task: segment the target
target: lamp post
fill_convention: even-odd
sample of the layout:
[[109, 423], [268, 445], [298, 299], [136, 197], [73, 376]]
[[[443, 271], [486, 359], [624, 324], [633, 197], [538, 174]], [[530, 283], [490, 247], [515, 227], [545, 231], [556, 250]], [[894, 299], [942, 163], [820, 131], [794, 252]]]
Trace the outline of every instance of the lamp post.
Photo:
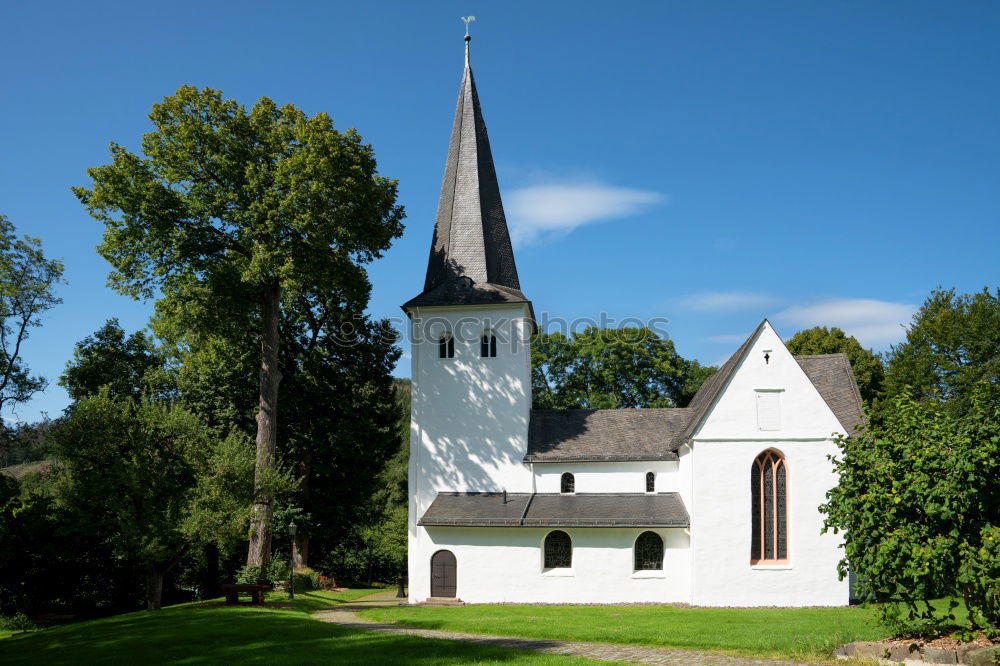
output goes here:
[[294, 566], [295, 562], [294, 558], [295, 538], [297, 527], [293, 521], [289, 523], [288, 532], [291, 539], [289, 581], [289, 599], [294, 601]]

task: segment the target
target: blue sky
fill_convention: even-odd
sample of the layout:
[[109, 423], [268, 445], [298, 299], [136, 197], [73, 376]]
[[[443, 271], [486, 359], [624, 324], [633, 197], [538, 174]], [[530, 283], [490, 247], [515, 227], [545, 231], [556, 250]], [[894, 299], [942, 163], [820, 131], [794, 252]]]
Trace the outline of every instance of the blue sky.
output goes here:
[[48, 390], [16, 413], [21, 420], [60, 413], [68, 399], [55, 383], [76, 343], [114, 316], [129, 330], [144, 327], [152, 307], [115, 294], [104, 286], [108, 266], [94, 251], [102, 230], [70, 193], [69, 186], [87, 184], [85, 168], [106, 163], [109, 140], [133, 147], [147, 130], [150, 105], [183, 84], [214, 87], [249, 105], [261, 96], [333, 116], [339, 128], [356, 127], [375, 148], [381, 173], [400, 179], [400, 200], [407, 208], [406, 233], [372, 269], [374, 315], [399, 317], [399, 304], [420, 292], [462, 64], [462, 15], [473, 14], [473, 62], [516, 250], [522, 286], [542, 317], [664, 318], [681, 354], [712, 364], [724, 359], [765, 315], [784, 337], [815, 324], [839, 325], [878, 351], [899, 340], [911, 313], [937, 284], [971, 292], [996, 283], [1000, 241], [1000, 78], [1000, 2], [939, 2], [545, 2], [100, 2], [91, 2], [5, 3], [0, 11], [3, 26], [0, 121], [4, 148], [0, 162], [0, 211], [67, 264], [63, 300], [28, 343], [26, 357], [32, 369], [54, 381]]

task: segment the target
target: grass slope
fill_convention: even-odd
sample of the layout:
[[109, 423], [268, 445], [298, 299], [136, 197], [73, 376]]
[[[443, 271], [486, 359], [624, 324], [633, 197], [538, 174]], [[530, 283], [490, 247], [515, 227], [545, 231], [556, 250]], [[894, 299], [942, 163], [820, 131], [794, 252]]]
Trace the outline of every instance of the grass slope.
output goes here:
[[744, 609], [678, 608], [667, 606], [572, 606], [471, 605], [454, 608], [438, 607], [369, 609], [361, 614], [370, 619], [414, 627], [474, 633], [563, 640], [585, 641], [718, 651], [740, 656], [797, 659], [828, 659], [838, 645], [856, 640], [876, 640], [886, 637], [886, 631], [877, 624], [875, 609], [858, 608]]
[[269, 596], [270, 607], [226, 606], [219, 601], [179, 605], [156, 612], [137, 612], [19, 635], [0, 640], [0, 665], [162, 664], [325, 664], [333, 662], [340, 664], [401, 663], [414, 664], [590, 664], [584, 660], [447, 641], [439, 641], [353, 630], [315, 620], [306, 613], [365, 595], [371, 590], [350, 590], [344, 593], [310, 592], [298, 595], [293, 607], [279, 593]]
[[0, 468], [0, 474], [7, 474], [18, 480], [22, 479], [26, 475], [30, 473], [40, 472], [48, 470], [54, 464], [49, 460], [44, 460], [17, 464], [6, 467]]

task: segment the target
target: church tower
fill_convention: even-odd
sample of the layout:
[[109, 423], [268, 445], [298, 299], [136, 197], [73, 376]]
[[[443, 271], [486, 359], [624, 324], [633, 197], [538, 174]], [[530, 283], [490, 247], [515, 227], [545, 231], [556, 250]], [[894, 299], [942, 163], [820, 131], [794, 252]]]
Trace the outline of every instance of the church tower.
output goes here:
[[529, 335], [534, 326], [532, 306], [521, 290], [485, 124], [469, 59], [469, 39], [466, 35], [464, 69], [450, 141], [423, 292], [403, 305], [411, 324], [412, 404], [409, 472], [409, 575], [411, 600], [430, 597], [430, 559], [436, 549], [428, 532], [416, 523], [440, 492], [531, 492], [532, 474], [524, 462], [532, 395]]

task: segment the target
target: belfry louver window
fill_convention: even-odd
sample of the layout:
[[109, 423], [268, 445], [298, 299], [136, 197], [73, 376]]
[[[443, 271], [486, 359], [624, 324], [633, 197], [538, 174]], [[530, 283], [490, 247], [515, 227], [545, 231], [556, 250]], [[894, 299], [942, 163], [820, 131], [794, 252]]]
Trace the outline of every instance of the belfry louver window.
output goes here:
[[486, 358], [497, 358], [497, 339], [490, 329], [486, 329], [483, 334], [481, 340], [481, 357]]
[[441, 336], [438, 343], [439, 349], [439, 358], [446, 359], [454, 358], [455, 354], [455, 348], [454, 337], [450, 334], [446, 334]]

